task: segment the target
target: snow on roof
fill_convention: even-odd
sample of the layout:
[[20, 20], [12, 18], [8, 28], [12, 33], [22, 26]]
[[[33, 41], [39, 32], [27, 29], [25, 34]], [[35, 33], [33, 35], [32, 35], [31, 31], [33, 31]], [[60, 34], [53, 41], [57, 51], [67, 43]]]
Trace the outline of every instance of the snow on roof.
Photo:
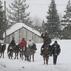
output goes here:
[[24, 28], [25, 28], [30, 31], [39, 36], [41, 36], [40, 32], [39, 32], [32, 28], [28, 26], [23, 23], [17, 23], [11, 27], [10, 28], [6, 30], [6, 34], [7, 36], [16, 31], [23, 27]]

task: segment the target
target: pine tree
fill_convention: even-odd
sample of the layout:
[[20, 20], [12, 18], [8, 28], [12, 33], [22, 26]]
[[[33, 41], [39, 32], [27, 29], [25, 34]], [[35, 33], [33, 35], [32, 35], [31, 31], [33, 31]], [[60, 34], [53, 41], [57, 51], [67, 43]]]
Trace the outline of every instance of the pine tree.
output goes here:
[[66, 8], [65, 15], [63, 16], [64, 20], [61, 21], [65, 23], [65, 25], [64, 23], [65, 27], [62, 32], [63, 38], [67, 39], [71, 39], [71, 4], [70, 0], [69, 0]]
[[26, 4], [26, 0], [14, 0], [14, 2], [9, 5], [10, 9], [8, 9], [8, 17], [10, 22], [12, 22], [16, 23], [21, 22], [27, 24], [31, 23], [29, 16], [30, 13], [27, 13], [26, 10], [27, 10], [29, 6]]
[[7, 25], [5, 21], [6, 17], [5, 19], [5, 13], [3, 9], [2, 1], [0, 0], [0, 39], [3, 39], [3, 34], [5, 31], [7, 27]]
[[58, 14], [56, 9], [56, 5], [54, 0], [51, 0], [51, 3], [49, 7], [47, 19], [47, 24], [46, 22], [47, 27], [46, 28], [51, 38], [58, 37], [59, 37], [60, 27], [60, 22]]

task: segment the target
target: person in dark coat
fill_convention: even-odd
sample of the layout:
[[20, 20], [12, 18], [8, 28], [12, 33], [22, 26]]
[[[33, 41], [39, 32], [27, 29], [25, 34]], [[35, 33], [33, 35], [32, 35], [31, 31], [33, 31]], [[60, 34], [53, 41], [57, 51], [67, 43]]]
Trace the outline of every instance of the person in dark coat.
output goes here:
[[41, 56], [43, 54], [43, 50], [45, 47], [49, 47], [49, 46], [51, 42], [51, 40], [47, 32], [47, 31], [43, 33], [42, 32], [41, 36], [43, 40], [43, 44], [41, 48]]
[[10, 42], [10, 46], [12, 46], [14, 48], [16, 45], [14, 37], [12, 37], [12, 41]]
[[55, 65], [57, 62], [57, 58], [60, 53], [61, 49], [60, 50], [60, 46], [57, 41], [55, 41], [52, 46], [52, 50], [53, 58], [53, 64]]
[[41, 34], [42, 39], [43, 37], [43, 42], [44, 44], [48, 44], [48, 46], [51, 42], [51, 40], [48, 33], [47, 32], [47, 31]]

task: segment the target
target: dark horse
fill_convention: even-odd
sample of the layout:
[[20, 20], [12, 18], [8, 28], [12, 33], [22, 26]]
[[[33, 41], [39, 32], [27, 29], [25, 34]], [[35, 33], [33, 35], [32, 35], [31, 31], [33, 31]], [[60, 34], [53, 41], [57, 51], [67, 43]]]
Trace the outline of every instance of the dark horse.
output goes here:
[[23, 61], [23, 56], [25, 52], [25, 48], [21, 48], [21, 46], [19, 50], [20, 52], [20, 57]]
[[20, 51], [20, 46], [18, 45], [16, 45], [14, 49], [13, 50], [14, 54], [15, 52], [15, 58], [13, 59], [18, 59], [18, 55]]
[[43, 56], [44, 64], [48, 64], [49, 54], [50, 53], [49, 50], [49, 45], [45, 45], [43, 44], [41, 48], [41, 55]]
[[17, 58], [18, 60], [18, 55], [20, 50], [19, 47], [19, 45], [12, 46], [9, 44], [7, 51], [9, 59], [11, 58], [12, 60], [13, 54], [14, 52], [15, 54], [14, 60], [15, 59]]
[[0, 57], [3, 57], [4, 59], [4, 53], [6, 48], [6, 44], [2, 44], [0, 47], [0, 55], [1, 53]]
[[7, 52], [9, 59], [12, 59], [13, 55], [13, 49], [11, 45], [10, 47], [10, 43], [7, 49]]
[[42, 32], [41, 36], [43, 40], [43, 44], [41, 48], [41, 56], [42, 54], [44, 61], [44, 65], [45, 63], [48, 64], [49, 54], [50, 54], [49, 50], [49, 46], [51, 42], [51, 37], [50, 39], [49, 35], [47, 31], [43, 33]]

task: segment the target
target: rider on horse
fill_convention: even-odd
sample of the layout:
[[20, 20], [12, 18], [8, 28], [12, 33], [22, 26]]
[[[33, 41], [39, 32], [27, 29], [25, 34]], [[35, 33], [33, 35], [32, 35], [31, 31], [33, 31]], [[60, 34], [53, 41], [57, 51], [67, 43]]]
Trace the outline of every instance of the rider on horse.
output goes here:
[[14, 48], [16, 45], [14, 37], [12, 37], [12, 41], [10, 42], [10, 46], [12, 46]]
[[49, 55], [50, 53], [49, 48], [51, 41], [51, 39], [49, 37], [47, 32], [45, 32], [41, 34], [41, 36], [43, 39], [43, 44], [41, 48], [41, 56], [42, 54], [44, 61], [44, 65], [45, 63], [48, 64]]
[[27, 45], [27, 43], [25, 39], [23, 37], [20, 43], [19, 41], [19, 44], [20, 48], [25, 50]]
[[20, 51], [20, 56], [23, 61], [23, 56], [26, 50], [27, 43], [25, 39], [23, 37], [22, 39], [19, 43]]
[[47, 31], [43, 33], [42, 32], [41, 36], [43, 39], [43, 44], [41, 48], [41, 54], [42, 56], [43, 48], [48, 47], [50, 46], [51, 40], [47, 32]]

